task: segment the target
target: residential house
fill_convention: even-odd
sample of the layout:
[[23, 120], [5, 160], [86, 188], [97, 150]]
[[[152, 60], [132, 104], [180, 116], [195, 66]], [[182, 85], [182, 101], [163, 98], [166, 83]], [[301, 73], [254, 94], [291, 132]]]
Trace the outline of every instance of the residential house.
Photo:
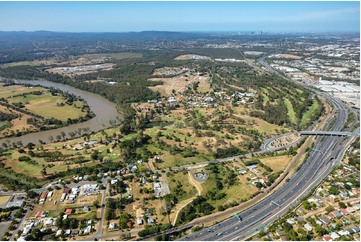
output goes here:
[[92, 227], [93, 226], [89, 225], [85, 228], [84, 233], [85, 234], [89, 234], [91, 231]]
[[350, 234], [347, 230], [340, 230], [342, 231], [338, 231], [338, 234], [342, 236], [346, 236]]
[[323, 224], [328, 225], [330, 223], [330, 219], [325, 216], [320, 216], [319, 219]]
[[341, 209], [340, 211], [343, 216], [345, 216], [349, 214], [349, 212], [345, 209]]
[[155, 220], [151, 218], [147, 218], [147, 224], [154, 224]]
[[42, 192], [40, 196], [39, 203], [40, 204], [44, 204], [45, 201], [47, 197], [48, 192], [44, 191], [46, 192]]
[[114, 228], [115, 230], [116, 224], [117, 223], [112, 222], [114, 223], [110, 223], [109, 225], [109, 229], [113, 230]]
[[238, 169], [238, 172], [243, 175], [248, 173], [247, 172], [247, 171], [243, 169]]
[[323, 223], [319, 220], [317, 220], [315, 221], [317, 225], [322, 225]]
[[323, 237], [323, 241], [332, 241], [332, 238], [328, 235], [324, 235]]
[[63, 213], [66, 215], [70, 215], [73, 211], [73, 210], [69, 208], [70, 209], [65, 209], [67, 210]]
[[338, 218], [342, 217], [342, 215], [340, 211], [333, 211], [332, 213]]
[[341, 192], [340, 195], [343, 199], [347, 199], [348, 197], [348, 193], [344, 192]]
[[64, 235], [66, 236], [70, 236], [71, 232], [70, 228], [69, 230], [68, 228], [66, 231], [65, 229]]
[[332, 232], [330, 236], [332, 239], [333, 240], [339, 239], [340, 237], [336, 232]]
[[276, 230], [276, 234], [281, 237], [282, 236], [284, 236], [285, 235], [284, 231], [277, 229]]
[[60, 202], [63, 202], [65, 199], [67, 195], [66, 193], [62, 193], [62, 195], [60, 199]]
[[137, 218], [136, 221], [137, 225], [142, 225], [143, 224], [143, 220], [139, 218]]
[[311, 225], [307, 224], [305, 224], [304, 227], [305, 227], [307, 231], [312, 231], [313, 227]]
[[57, 237], [61, 235], [62, 231], [62, 229], [61, 229], [57, 230], [55, 237], [56, 236]]
[[329, 213], [328, 216], [331, 220], [336, 218], [336, 217], [333, 213]]
[[295, 225], [295, 221], [294, 218], [290, 218], [286, 220], [286, 222], [292, 225]]
[[35, 216], [37, 218], [41, 216], [42, 212], [40, 211], [38, 211]]
[[355, 227], [351, 229], [356, 233], [359, 233], [360, 232], [360, 228], [359, 227]]
[[175, 97], [173, 96], [172, 96], [168, 98], [167, 102], [169, 106], [176, 106], [178, 103]]

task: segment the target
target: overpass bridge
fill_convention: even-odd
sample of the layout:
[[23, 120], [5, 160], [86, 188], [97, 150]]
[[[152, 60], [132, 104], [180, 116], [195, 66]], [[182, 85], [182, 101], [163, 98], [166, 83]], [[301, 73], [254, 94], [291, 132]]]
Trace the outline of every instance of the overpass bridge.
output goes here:
[[299, 134], [302, 135], [316, 135], [329, 136], [352, 136], [353, 134], [354, 133], [350, 132], [334, 131], [300, 131]]

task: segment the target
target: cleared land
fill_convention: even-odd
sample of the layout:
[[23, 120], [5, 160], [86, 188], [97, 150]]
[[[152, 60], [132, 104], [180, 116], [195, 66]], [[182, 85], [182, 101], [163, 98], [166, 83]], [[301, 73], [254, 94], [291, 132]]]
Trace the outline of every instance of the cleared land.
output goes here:
[[[159, 78], [152, 78], [148, 80], [153, 81], [162, 81], [163, 83], [164, 84], [150, 87], [150, 89], [154, 91], [158, 91], [162, 94], [166, 96], [170, 96], [175, 91], [176, 93], [180, 93], [186, 90], [188, 86], [191, 87], [194, 82], [199, 82], [198, 89], [202, 91], [206, 92], [211, 90], [209, 82], [210, 78], [208, 74], [202, 74], [191, 71], [188, 71], [184, 73], [173, 77]], [[160, 75], [162, 73], [156, 72], [154, 74]], [[173, 70], [177, 72], [177, 69]]]
[[[15, 85], [9, 86], [4, 87], [3, 84], [0, 84], [0, 98], [5, 98], [10, 104], [14, 104], [21, 103], [25, 106], [24, 110], [30, 111], [30, 112], [41, 116], [47, 118], [54, 118], [59, 120], [66, 121], [68, 118], [75, 119], [86, 115], [86, 111], [83, 111], [82, 108], [85, 104], [84, 102], [77, 101], [70, 105], [66, 103], [67, 100], [60, 94], [53, 96], [48, 89], [40, 87], [28, 87], [19, 85]], [[35, 95], [34, 92], [41, 92], [41, 95]]]
[[0, 98], [4, 98], [7, 99], [15, 95], [21, 95], [30, 93], [36, 91], [42, 91], [47, 89], [40, 87], [28, 87], [20, 85], [16, 85], [4, 86], [4, 83], [0, 83]]
[[279, 58], [292, 59], [302, 59], [302, 57], [296, 55], [288, 54], [281, 54], [277, 55]]
[[206, 60], [210, 60], [211, 58], [207, 56], [205, 56], [194, 54], [184, 54], [186, 55], [181, 55], [176, 57], [175, 60], [203, 60], [201, 59]]
[[260, 159], [262, 163], [268, 166], [275, 172], [277, 172], [285, 169], [292, 158], [291, 156], [277, 156], [275, 157], [269, 157], [261, 159]]
[[52, 96], [49, 94], [39, 95], [28, 95], [25, 97], [21, 97], [11, 98], [8, 100], [12, 103], [18, 103], [20, 102], [25, 103], [25, 109], [35, 114], [48, 118], [54, 118], [60, 120], [65, 121], [69, 118], [74, 119], [84, 116], [86, 113], [81, 110], [81, 103], [76, 103], [71, 106], [66, 104], [63, 106], [56, 105], [59, 103], [63, 103], [67, 100], [60, 96]]
[[114, 59], [118, 60], [130, 58], [141, 58], [143, 55], [139, 53], [121, 52], [119, 53], [109, 53], [91, 54], [86, 54], [81, 56], [81, 57], [86, 58], [92, 59], [97, 58], [101, 58]]
[[38, 66], [43, 65], [48, 66], [52, 65], [53, 66], [75, 66], [84, 65], [97, 64], [111, 61], [112, 60], [118, 60], [130, 58], [141, 58], [143, 55], [139, 53], [121, 52], [119, 53], [106, 53], [92, 54], [88, 54], [77, 56], [71, 56], [66, 60], [57, 60], [53, 59], [39, 60], [28, 61], [16, 62], [11, 63], [2, 65], [0, 66], [6, 68], [6, 67], [23, 66]]
[[2, 206], [6, 205], [9, 200], [10, 200], [11, 196], [0, 196], [0, 206]]
[[27, 119], [31, 118], [31, 116], [26, 114], [21, 113], [11, 108], [8, 108], [4, 106], [0, 105], [0, 112], [2, 112], [8, 114], [14, 114], [18, 115], [18, 118], [13, 119], [9, 122], [5, 122], [1, 123], [4, 125], [0, 128], [0, 137], [5, 137], [12, 133], [14, 133], [17, 131], [26, 132], [37, 131], [38, 129], [32, 125], [27, 122]]
[[74, 76], [92, 73], [99, 71], [104, 71], [111, 70], [115, 64], [107, 63], [102, 64], [88, 65], [87, 65], [71, 67], [65, 66], [67, 67], [58, 67], [52, 68], [45, 70], [48, 72], [62, 75], [67, 76]]

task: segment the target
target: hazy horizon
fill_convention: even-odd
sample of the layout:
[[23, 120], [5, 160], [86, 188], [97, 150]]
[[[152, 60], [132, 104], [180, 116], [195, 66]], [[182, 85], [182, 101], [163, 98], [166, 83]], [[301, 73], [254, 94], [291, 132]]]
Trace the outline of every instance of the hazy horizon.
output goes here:
[[94, 33], [116, 33], [150, 31], [199, 32], [241, 32], [260, 31], [274, 33], [360, 33], [360, 2], [354, 1], [352, 2], [0, 2], [0, 31], [45, 31], [79, 33], [83, 32]]
[[223, 34], [232, 33], [240, 33], [238, 34], [247, 33], [259, 33], [260, 31], [264, 34], [359, 34], [361, 31], [327, 31], [329, 32], [323, 31], [302, 31], [298, 32], [294, 31], [273, 31], [253, 30], [246, 31], [242, 30], [216, 31], [206, 31], [202, 30], [186, 31], [164, 30], [150, 30], [128, 31], [88, 31], [84, 32], [80, 31], [62, 31], [44, 30], [40, 29], [38, 30], [32, 30], [28, 31], [24, 30], [5, 30], [7, 31], [0, 30], [0, 32], [7, 32], [30, 33], [42, 32], [57, 33], [63, 33], [86, 34], [113, 34], [136, 33], [155, 32], [178, 33], [225, 33]]

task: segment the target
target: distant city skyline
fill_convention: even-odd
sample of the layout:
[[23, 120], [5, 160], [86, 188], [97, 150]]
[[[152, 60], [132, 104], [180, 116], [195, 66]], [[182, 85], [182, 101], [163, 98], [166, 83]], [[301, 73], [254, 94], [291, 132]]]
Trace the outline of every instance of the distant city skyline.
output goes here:
[[0, 31], [36, 31], [41, 30], [65, 32], [114, 32], [147, 31], [153, 30], [158, 31], [252, 31], [275, 32], [360, 32], [360, 5], [359, 1], [347, 2], [293, 2], [288, 2], [0, 2]]

